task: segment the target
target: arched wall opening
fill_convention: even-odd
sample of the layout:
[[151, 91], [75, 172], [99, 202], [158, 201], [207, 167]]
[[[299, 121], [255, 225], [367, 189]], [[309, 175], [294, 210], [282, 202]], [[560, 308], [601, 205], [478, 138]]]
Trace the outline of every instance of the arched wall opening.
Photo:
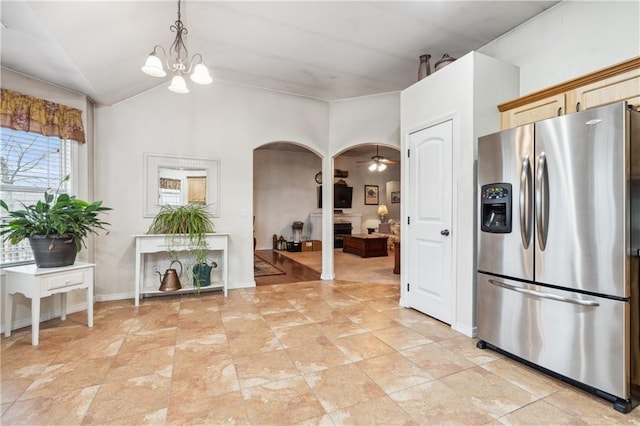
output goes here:
[[268, 250], [273, 248], [273, 235], [289, 240], [293, 237], [292, 224], [296, 221], [303, 221], [302, 239], [309, 239], [312, 231], [309, 219], [310, 213], [322, 211], [318, 208], [316, 174], [322, 170], [322, 155], [301, 143], [288, 141], [277, 141], [263, 144], [254, 149], [253, 158], [253, 206], [255, 249], [260, 250]]

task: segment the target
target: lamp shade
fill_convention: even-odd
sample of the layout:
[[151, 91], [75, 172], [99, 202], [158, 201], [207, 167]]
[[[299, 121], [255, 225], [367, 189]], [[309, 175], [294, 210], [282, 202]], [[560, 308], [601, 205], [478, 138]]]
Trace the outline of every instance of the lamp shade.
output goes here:
[[372, 164], [368, 167], [369, 171], [373, 171], [372, 172], [376, 170], [377, 166], [377, 165], [378, 164], [374, 163]]
[[385, 204], [381, 204], [378, 208], [377, 210], [377, 214], [380, 215], [387, 215], [389, 212], [387, 207]]
[[380, 172], [384, 171], [387, 167], [387, 165], [383, 163], [379, 163], [377, 167], [377, 171]]
[[163, 68], [162, 63], [159, 57], [153, 53], [147, 57], [145, 65], [140, 69], [145, 73], [151, 76], [158, 77], [163, 77], [167, 75]]
[[170, 91], [182, 94], [189, 93], [189, 91], [186, 85], [186, 83], [183, 77], [179, 75], [175, 75], [172, 79], [170, 86], [168, 87]]
[[202, 63], [198, 63], [194, 68], [194, 70], [190, 77], [193, 82], [204, 85], [211, 84], [213, 80], [209, 73], [207, 67]]

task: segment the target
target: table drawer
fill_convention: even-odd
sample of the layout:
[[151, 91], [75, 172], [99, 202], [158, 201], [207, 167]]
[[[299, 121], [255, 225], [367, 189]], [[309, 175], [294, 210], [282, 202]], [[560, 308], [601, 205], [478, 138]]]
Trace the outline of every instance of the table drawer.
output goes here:
[[45, 283], [45, 290], [53, 290], [76, 285], [81, 284], [85, 281], [85, 275], [86, 271], [71, 271], [69, 272], [61, 273], [50, 276], [44, 279]]

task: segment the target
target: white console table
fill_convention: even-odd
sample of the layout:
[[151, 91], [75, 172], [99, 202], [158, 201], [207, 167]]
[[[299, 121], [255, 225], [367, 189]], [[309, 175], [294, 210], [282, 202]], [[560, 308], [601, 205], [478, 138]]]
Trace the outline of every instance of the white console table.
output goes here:
[[87, 317], [88, 327], [93, 327], [93, 304], [94, 264], [77, 262], [69, 266], [49, 268], [39, 268], [34, 264], [5, 268], [6, 276], [5, 292], [4, 296], [5, 302], [5, 337], [11, 336], [13, 303], [13, 297], [15, 293], [20, 293], [31, 299], [32, 321], [32, 345], [39, 345], [40, 300], [44, 297], [61, 293], [61, 320], [66, 320], [67, 292], [78, 289], [86, 289], [87, 297]]
[[[194, 286], [183, 285], [181, 289], [174, 291], [167, 292], [158, 290], [159, 286], [157, 280], [152, 290], [144, 286], [144, 254], [151, 253], [169, 252], [166, 234], [140, 234], [132, 236], [135, 238], [136, 252], [135, 291], [135, 306], [139, 305], [140, 298], [144, 295], [169, 295], [189, 292], [194, 291]], [[222, 251], [222, 260], [218, 266], [222, 268], [222, 280], [205, 287], [201, 287], [199, 291], [204, 291], [216, 289], [222, 289], [225, 297], [227, 297], [228, 289], [228, 233], [213, 233], [205, 235], [208, 251]], [[188, 251], [189, 247], [186, 240], [184, 245], [180, 245], [177, 241], [172, 240], [170, 249], [173, 251]], [[168, 238], [175, 238], [175, 236], [171, 236]]]

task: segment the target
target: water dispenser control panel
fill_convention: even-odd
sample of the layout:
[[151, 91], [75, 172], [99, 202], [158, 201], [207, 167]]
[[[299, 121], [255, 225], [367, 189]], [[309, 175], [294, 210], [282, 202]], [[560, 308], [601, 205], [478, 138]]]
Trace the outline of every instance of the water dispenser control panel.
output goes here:
[[505, 183], [492, 183], [481, 186], [481, 230], [485, 232], [494, 233], [510, 233], [512, 229], [511, 216], [512, 218], [512, 188], [511, 184]]

